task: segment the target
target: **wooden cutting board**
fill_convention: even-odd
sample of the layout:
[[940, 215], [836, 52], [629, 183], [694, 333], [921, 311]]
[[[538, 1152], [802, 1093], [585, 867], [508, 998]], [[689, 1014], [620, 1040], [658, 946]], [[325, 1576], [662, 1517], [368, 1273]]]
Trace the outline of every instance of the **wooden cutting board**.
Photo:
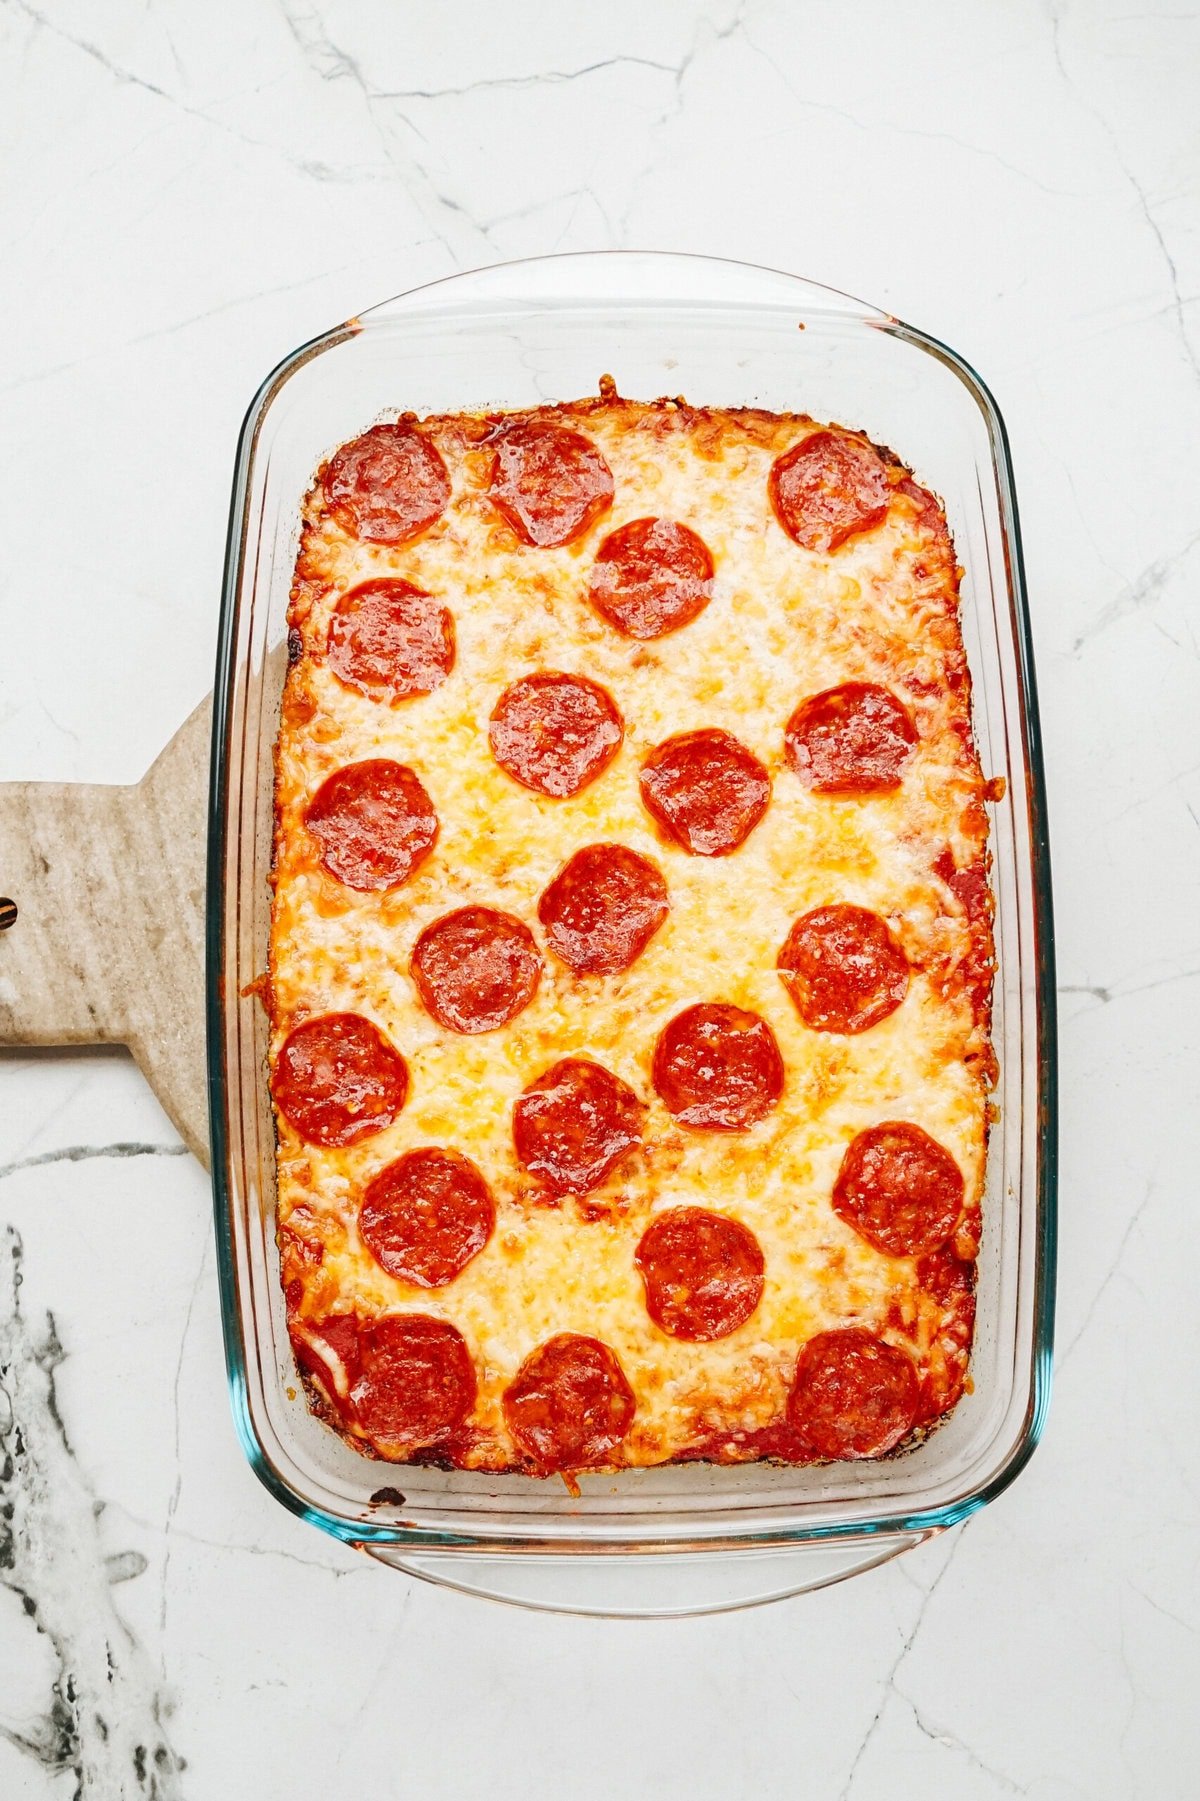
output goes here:
[[129, 787], [31, 782], [0, 784], [0, 893], [16, 904], [16, 919], [0, 936], [0, 1044], [13, 1047], [122, 1043], [129, 1048], [184, 1141], [207, 1166], [208, 1146], [204, 1002], [206, 837], [211, 721], [210, 697], [199, 705], [139, 783]]

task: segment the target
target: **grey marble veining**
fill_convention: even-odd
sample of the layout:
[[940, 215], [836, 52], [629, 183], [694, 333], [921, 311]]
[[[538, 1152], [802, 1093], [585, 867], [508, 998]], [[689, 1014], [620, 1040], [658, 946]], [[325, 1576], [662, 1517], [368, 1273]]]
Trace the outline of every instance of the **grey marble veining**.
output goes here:
[[182, 1793], [178, 1780], [180, 1762], [167, 1734], [171, 1703], [144, 1648], [117, 1613], [111, 1590], [146, 1573], [147, 1559], [135, 1549], [105, 1554], [96, 1527], [105, 1503], [94, 1496], [74, 1456], [58, 1404], [54, 1374], [64, 1355], [52, 1314], [31, 1317], [21, 1306], [23, 1248], [19, 1233], [9, 1225], [0, 1240], [0, 1581], [16, 1596], [29, 1623], [53, 1648], [56, 1672], [43, 1709], [24, 1723], [0, 1721], [0, 1734], [50, 1775], [71, 1772], [82, 1795], [144, 1796], [153, 1801], [172, 1801]]

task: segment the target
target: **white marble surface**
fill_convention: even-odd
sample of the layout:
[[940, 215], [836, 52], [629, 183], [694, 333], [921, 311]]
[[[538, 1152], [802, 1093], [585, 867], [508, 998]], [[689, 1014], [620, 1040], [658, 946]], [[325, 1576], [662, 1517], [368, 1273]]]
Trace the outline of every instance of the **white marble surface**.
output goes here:
[[[753, 1614], [654, 1626], [542, 1618], [471, 1601], [373, 1568], [283, 1513], [255, 1483], [234, 1441], [225, 1398], [207, 1184], [123, 1055], [62, 1054], [0, 1060], [0, 1220], [23, 1240], [22, 1325], [7, 1328], [3, 1442], [45, 1479], [21, 1490], [15, 1546], [0, 1538], [0, 1586], [0, 1795], [23, 1798], [87, 1796], [480, 1796], [844, 1797], [858, 1801], [1191, 1797], [1200, 1792], [1196, 1233], [1200, 826], [1200, 218], [1195, 96], [1200, 83], [1200, 7], [1187, 0], [1139, 13], [1131, 0], [798, 4], [793, 0], [492, 1], [0, 0], [0, 261], [4, 554], [0, 567], [0, 776], [133, 780], [210, 684], [231, 453], [243, 408], [262, 373], [293, 344], [388, 294], [458, 268], [537, 251], [626, 245], [703, 250], [793, 268], [881, 303], [960, 347], [993, 384], [1013, 433], [1041, 677], [1060, 931], [1063, 1163], [1059, 1373], [1047, 1441], [1014, 1489], [965, 1528], [873, 1575]], [[110, 1694], [79, 1686], [102, 1634], [119, 1650]]]

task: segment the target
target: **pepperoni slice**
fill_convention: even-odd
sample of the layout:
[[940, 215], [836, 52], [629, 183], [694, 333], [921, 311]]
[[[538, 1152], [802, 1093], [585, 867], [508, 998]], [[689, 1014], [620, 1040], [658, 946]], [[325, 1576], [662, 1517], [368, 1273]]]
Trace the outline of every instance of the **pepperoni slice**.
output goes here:
[[321, 846], [320, 859], [327, 870], [346, 886], [361, 891], [381, 890], [402, 885], [431, 852], [438, 835], [438, 820], [429, 796], [419, 779], [409, 767], [384, 759], [371, 759], [341, 767], [324, 781], [309, 804], [304, 821]]
[[693, 855], [722, 857], [738, 849], [765, 814], [771, 794], [770, 776], [762, 763], [731, 734], [714, 727], [678, 735], [657, 746], [646, 759], [639, 778], [644, 804], [665, 833]]
[[725, 1003], [701, 1003], [684, 1010], [669, 1022], [657, 1041], [653, 1063], [653, 1085], [669, 1111], [683, 1124], [699, 1129], [742, 1132], [767, 1115], [778, 1103], [784, 1088], [784, 1065], [772, 1029], [759, 1015]]
[[488, 490], [493, 504], [526, 543], [540, 548], [561, 547], [579, 536], [612, 505], [614, 490], [612, 471], [596, 446], [583, 434], [555, 424], [532, 422], [508, 427], [498, 440]]
[[894, 1448], [913, 1427], [919, 1405], [919, 1382], [913, 1357], [865, 1328], [847, 1327], [821, 1333], [809, 1340], [800, 1352], [788, 1403], [788, 1420], [814, 1456], [826, 1459], [859, 1459], [879, 1456]]
[[975, 1261], [958, 1258], [952, 1244], [942, 1244], [938, 1249], [921, 1258], [916, 1271], [918, 1284], [935, 1299], [942, 1308], [948, 1312], [973, 1301], [977, 1277]]
[[669, 913], [668, 887], [655, 863], [622, 844], [595, 844], [578, 850], [544, 891], [537, 910], [554, 955], [578, 974], [610, 975], [626, 970], [636, 961]]
[[490, 1190], [476, 1166], [458, 1152], [431, 1147], [410, 1151], [377, 1174], [368, 1185], [359, 1212], [359, 1232], [374, 1258], [388, 1274], [422, 1287], [439, 1288], [454, 1279], [489, 1240], [495, 1224], [495, 1206]]
[[634, 1260], [644, 1282], [647, 1311], [656, 1324], [672, 1337], [693, 1341], [707, 1341], [727, 1336], [752, 1316], [761, 1299], [765, 1266], [763, 1252], [754, 1234], [738, 1220], [704, 1208], [684, 1206], [660, 1212], [639, 1241]]
[[933, 1419], [948, 1411], [960, 1398], [965, 1382], [975, 1318], [976, 1265], [958, 1258], [950, 1242], [919, 1260], [916, 1273], [919, 1285], [943, 1311], [936, 1342], [922, 1377], [920, 1417]]
[[600, 774], [618, 752], [624, 734], [620, 713], [607, 690], [584, 677], [545, 671], [518, 680], [503, 692], [490, 718], [489, 739], [494, 758], [513, 779], [529, 789], [558, 799], [573, 796]]
[[355, 1314], [329, 1315], [324, 1320], [304, 1321], [294, 1317], [289, 1319], [289, 1332], [296, 1361], [302, 1372], [317, 1381], [331, 1401], [344, 1402], [348, 1397], [351, 1385], [360, 1370], [359, 1323]]
[[886, 1122], [859, 1133], [848, 1146], [834, 1185], [832, 1202], [835, 1213], [877, 1249], [891, 1256], [924, 1256], [948, 1239], [959, 1219], [964, 1199], [964, 1177], [954, 1157], [919, 1127], [906, 1122]]
[[644, 1107], [632, 1090], [607, 1069], [585, 1058], [566, 1058], [556, 1063], [522, 1093], [514, 1109], [513, 1132], [517, 1157], [522, 1166], [556, 1192], [584, 1195], [601, 1184], [622, 1156], [641, 1141]]
[[453, 1325], [429, 1315], [412, 1313], [382, 1316], [360, 1332], [361, 1372], [350, 1393], [360, 1427], [372, 1442], [392, 1449], [409, 1451], [443, 1442], [462, 1422], [474, 1406], [477, 1389], [475, 1369], [465, 1340]]
[[881, 916], [869, 910], [846, 903], [813, 910], [795, 921], [778, 956], [777, 967], [805, 1025], [817, 1031], [851, 1034], [861, 1033], [885, 1019], [902, 1004], [908, 989], [909, 965], [903, 949]]
[[444, 1027], [463, 1034], [476, 1034], [496, 1030], [511, 1021], [535, 997], [541, 972], [541, 959], [529, 928], [519, 918], [486, 906], [466, 906], [435, 921], [417, 937], [410, 968], [421, 999], [428, 1012]]
[[805, 785], [814, 791], [832, 794], [865, 794], [898, 788], [918, 734], [906, 709], [891, 691], [874, 683], [852, 682], [822, 692], [802, 702], [787, 724], [785, 743], [789, 764]]
[[385, 1129], [399, 1116], [408, 1094], [408, 1071], [404, 1060], [385, 1036], [366, 1018], [352, 1013], [329, 1013], [306, 1020], [289, 1034], [277, 1053], [271, 1079], [272, 1094], [281, 1112], [307, 1142], [328, 1147], [351, 1145]]
[[985, 856], [961, 868], [956, 866], [952, 849], [947, 844], [932, 864], [934, 874], [950, 888], [972, 924], [990, 923], [992, 901], [988, 884], [988, 866]]
[[826, 553], [836, 549], [852, 536], [876, 527], [885, 518], [891, 493], [883, 462], [873, 448], [863, 440], [821, 429], [801, 441], [772, 464], [768, 485], [771, 503], [783, 529], [801, 548]]
[[525, 1359], [503, 1397], [504, 1417], [516, 1446], [542, 1472], [579, 1470], [605, 1462], [630, 1429], [637, 1404], [617, 1356], [606, 1344], [590, 1336], [562, 1332], [543, 1343]]
[[949, 548], [949, 534], [943, 510], [936, 496], [910, 478], [904, 478], [897, 485], [896, 492], [904, 495], [912, 502], [918, 523], [923, 529], [933, 534]]
[[651, 517], [635, 520], [607, 536], [597, 554], [588, 592], [589, 603], [608, 623], [625, 636], [644, 641], [656, 639], [677, 630], [694, 620], [709, 602], [712, 593], [713, 559], [703, 539], [688, 527], [673, 520]]
[[455, 635], [452, 615], [438, 601], [408, 581], [398, 578], [381, 578], [360, 584], [342, 596], [331, 619], [325, 660], [342, 683], [370, 697], [395, 702], [430, 693], [440, 686], [454, 665]]
[[451, 490], [446, 468], [436, 447], [424, 434], [408, 424], [383, 424], [374, 427], [339, 450], [330, 461], [322, 481], [329, 508], [343, 529], [370, 542], [397, 543], [409, 540], [428, 528], [440, 517], [449, 500]]

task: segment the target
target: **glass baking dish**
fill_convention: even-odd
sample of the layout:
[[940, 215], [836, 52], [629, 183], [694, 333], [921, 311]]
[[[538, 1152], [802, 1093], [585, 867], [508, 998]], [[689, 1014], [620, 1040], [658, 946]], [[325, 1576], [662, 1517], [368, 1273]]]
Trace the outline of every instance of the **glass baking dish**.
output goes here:
[[[208, 1028], [214, 1197], [228, 1371], [235, 1422], [250, 1463], [273, 1496], [313, 1524], [413, 1573], [530, 1604], [613, 1614], [678, 1613], [728, 1607], [820, 1585], [872, 1564], [965, 1517], [1002, 1491], [1028, 1459], [1042, 1429], [1049, 1397], [1055, 1254], [1055, 1020], [1050, 878], [1034, 676], [1012, 472], [1003, 422], [987, 389], [959, 356], [917, 330], [841, 294], [782, 273], [689, 256], [613, 252], [537, 259], [454, 277], [387, 302], [295, 351], [263, 382], [242, 426], [234, 480], [216, 677], [208, 884]], [[682, 394], [696, 402], [802, 411], [857, 427], [896, 450], [944, 501], [963, 566], [962, 625], [974, 683], [975, 725], [985, 774], [1005, 777], [1006, 794], [992, 809], [997, 958], [994, 1040], [1000, 1073], [985, 1200], [972, 1391], [927, 1441], [894, 1459], [806, 1468], [683, 1466], [584, 1478], [576, 1499], [559, 1483], [377, 1463], [357, 1455], [308, 1413], [285, 1329], [274, 1239], [274, 1141], [266, 1078], [267, 1021], [247, 987], [267, 964], [273, 751], [285, 662], [286, 615], [303, 495], [320, 460], [389, 409], [423, 412], [536, 404], [594, 393], [603, 372], [631, 397]]]

